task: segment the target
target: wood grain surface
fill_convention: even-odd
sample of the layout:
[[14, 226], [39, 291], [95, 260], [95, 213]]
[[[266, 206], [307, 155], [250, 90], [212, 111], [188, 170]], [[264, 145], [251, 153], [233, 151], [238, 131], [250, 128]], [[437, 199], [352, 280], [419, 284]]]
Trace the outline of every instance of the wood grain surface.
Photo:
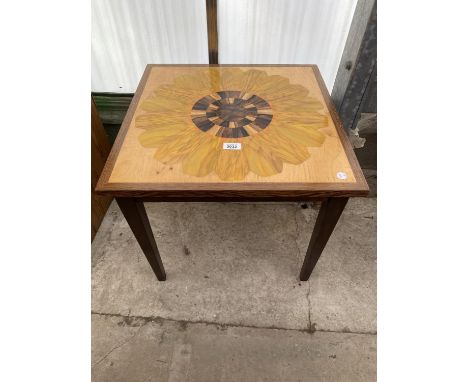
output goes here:
[[[130, 107], [97, 187], [98, 192], [121, 196], [150, 197], [249, 197], [296, 198], [367, 195], [368, 188], [361, 170], [334, 108], [317, 67], [313, 65], [148, 65]], [[240, 143], [240, 150], [225, 150], [227, 143]]]

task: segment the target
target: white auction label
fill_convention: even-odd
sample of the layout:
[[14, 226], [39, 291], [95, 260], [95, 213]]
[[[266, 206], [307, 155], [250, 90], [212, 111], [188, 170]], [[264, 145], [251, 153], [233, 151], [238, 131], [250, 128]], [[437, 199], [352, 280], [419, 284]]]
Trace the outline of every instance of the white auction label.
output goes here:
[[241, 150], [241, 143], [223, 143], [223, 149], [226, 150]]
[[347, 179], [347, 174], [344, 172], [338, 172], [336, 175], [338, 179], [344, 180]]

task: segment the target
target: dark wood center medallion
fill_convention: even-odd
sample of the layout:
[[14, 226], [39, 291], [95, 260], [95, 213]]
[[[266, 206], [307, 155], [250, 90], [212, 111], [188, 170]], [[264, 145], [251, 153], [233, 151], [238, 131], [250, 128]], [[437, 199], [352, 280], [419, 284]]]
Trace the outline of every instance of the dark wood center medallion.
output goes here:
[[266, 128], [272, 120], [272, 111], [269, 103], [262, 98], [255, 95], [239, 91], [221, 91], [206, 96], [197, 101], [192, 108], [191, 115], [192, 120], [197, 127], [201, 130], [220, 137], [227, 138], [240, 138], [249, 136], [259, 132]]

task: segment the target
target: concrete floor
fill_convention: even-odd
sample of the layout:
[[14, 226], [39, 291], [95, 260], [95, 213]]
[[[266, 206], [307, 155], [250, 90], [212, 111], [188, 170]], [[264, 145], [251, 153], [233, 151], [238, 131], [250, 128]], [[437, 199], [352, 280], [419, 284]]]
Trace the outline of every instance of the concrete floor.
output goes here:
[[163, 203], [146, 205], [148, 213], [167, 273], [167, 282], [158, 282], [140, 250], [126, 222], [113, 201], [92, 246], [92, 374], [94, 382], [115, 381], [374, 381], [376, 377], [376, 198], [356, 198], [350, 200], [337, 227], [308, 282], [299, 282], [298, 276], [319, 206], [290, 203], [248, 204], [200, 203]]

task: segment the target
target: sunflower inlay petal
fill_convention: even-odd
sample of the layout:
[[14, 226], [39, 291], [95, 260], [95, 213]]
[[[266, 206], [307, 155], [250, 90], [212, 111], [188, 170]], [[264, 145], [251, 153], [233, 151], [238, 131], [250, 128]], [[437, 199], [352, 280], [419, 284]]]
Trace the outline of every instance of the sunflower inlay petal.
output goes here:
[[281, 130], [282, 135], [283, 135], [297, 143], [311, 147], [318, 147], [322, 145], [326, 137], [323, 133], [311, 128], [306, 125], [300, 125], [296, 124], [296, 125]]
[[268, 150], [267, 148], [261, 147], [257, 144], [250, 144], [245, 146], [245, 155], [251, 171], [260, 176], [271, 176], [280, 173], [282, 170], [282, 163], [281, 159], [275, 156], [272, 151]]
[[224, 181], [234, 181], [244, 179], [249, 172], [249, 164], [247, 160], [245, 152], [241, 151], [226, 151], [224, 150], [220, 152], [215, 168], [215, 171], [219, 178]]
[[187, 117], [182, 114], [176, 114], [176, 112], [174, 116], [171, 116], [166, 113], [153, 113], [141, 115], [136, 118], [136, 122], [139, 128], [148, 129], [170, 129], [172, 132], [172, 134], [176, 134], [183, 130], [188, 129], [187, 122]]
[[174, 136], [174, 131], [169, 127], [164, 128], [154, 128], [146, 131], [139, 136], [139, 140], [141, 144], [145, 147], [154, 147], [152, 148], [158, 147], [164, 143], [172, 140]]
[[[267, 177], [283, 172], [283, 163], [298, 165], [310, 158], [312, 152], [307, 147], [321, 147], [327, 136], [319, 130], [328, 127], [329, 117], [322, 112], [323, 106], [321, 101], [309, 95], [308, 89], [298, 84], [291, 84], [288, 78], [277, 75], [268, 75], [266, 71], [257, 69], [243, 70], [236, 68], [210, 68], [195, 75], [185, 74], [175, 78], [172, 83], [162, 85], [142, 102], [141, 108], [144, 112], [136, 117], [135, 125], [145, 131], [138, 137], [142, 146], [155, 149], [154, 159], [166, 164], [181, 164], [181, 170], [188, 175], [202, 178], [214, 172], [222, 181], [241, 181], [250, 173], [262, 177]], [[222, 145], [227, 142], [241, 142], [242, 150], [224, 150]]]
[[202, 177], [207, 175], [213, 171], [217, 162], [220, 151], [220, 143], [215, 140], [211, 140], [204, 143], [204, 144], [188, 153], [184, 159], [182, 164], [182, 168], [185, 173], [189, 175]]
[[280, 133], [277, 129], [271, 129], [270, 134], [265, 134], [260, 137], [259, 138], [265, 141], [264, 144], [269, 146], [272, 150], [273, 154], [277, 157], [281, 159], [285, 162], [298, 165], [308, 159], [310, 155], [306, 147], [291, 140], [285, 136]]
[[170, 141], [163, 145], [157, 150], [154, 157], [164, 163], [175, 163], [180, 160], [186, 157], [191, 151], [196, 150], [200, 146], [206, 141], [206, 137], [203, 137], [202, 134], [198, 134], [194, 135], [191, 131], [185, 132], [176, 136]]

